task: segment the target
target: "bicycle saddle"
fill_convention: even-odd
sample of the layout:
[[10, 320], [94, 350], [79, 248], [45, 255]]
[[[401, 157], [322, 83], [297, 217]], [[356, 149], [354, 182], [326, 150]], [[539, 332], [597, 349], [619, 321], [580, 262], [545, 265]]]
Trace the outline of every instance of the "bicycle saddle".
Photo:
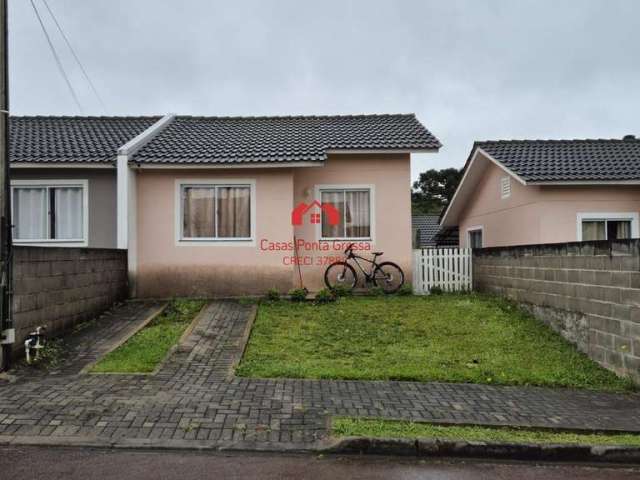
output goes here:
[[384, 252], [372, 252], [372, 254], [376, 256], [380, 256], [384, 254]]

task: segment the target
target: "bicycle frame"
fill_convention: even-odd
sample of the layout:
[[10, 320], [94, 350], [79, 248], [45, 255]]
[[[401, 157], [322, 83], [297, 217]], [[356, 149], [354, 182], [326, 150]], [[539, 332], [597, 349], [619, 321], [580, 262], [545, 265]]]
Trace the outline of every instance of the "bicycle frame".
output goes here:
[[[351, 251], [346, 255], [345, 261], [349, 264], [349, 260], [353, 259], [355, 264], [357, 265], [359, 269], [365, 277], [366, 282], [372, 280], [375, 269], [378, 265], [376, 261], [377, 257], [375, 255], [373, 260], [368, 259], [359, 255], [357, 255]], [[362, 260], [370, 264], [369, 272], [368, 273], [358, 261], [358, 259]]]

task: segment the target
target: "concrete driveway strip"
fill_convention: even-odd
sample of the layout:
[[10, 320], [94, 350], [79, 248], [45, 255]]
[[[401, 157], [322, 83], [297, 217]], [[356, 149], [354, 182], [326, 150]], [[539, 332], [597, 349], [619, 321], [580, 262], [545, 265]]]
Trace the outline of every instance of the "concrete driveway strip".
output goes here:
[[327, 445], [329, 422], [332, 415], [362, 416], [437, 422], [589, 429], [640, 432], [640, 397], [636, 394], [615, 394], [576, 390], [436, 383], [235, 378], [233, 369], [243, 349], [256, 306], [229, 301], [214, 301], [206, 307], [193, 331], [155, 375], [96, 375], [78, 373], [96, 357], [91, 341], [100, 342], [105, 350], [113, 337], [121, 339], [122, 331], [144, 321], [159, 304], [130, 302], [111, 312], [108, 321], [95, 322], [82, 330], [80, 342], [73, 336], [68, 340], [73, 349], [69, 361], [54, 374], [35, 374], [19, 370], [17, 382], [0, 385], [0, 443], [15, 444], [76, 445], [173, 448], [285, 450], [309, 450]]

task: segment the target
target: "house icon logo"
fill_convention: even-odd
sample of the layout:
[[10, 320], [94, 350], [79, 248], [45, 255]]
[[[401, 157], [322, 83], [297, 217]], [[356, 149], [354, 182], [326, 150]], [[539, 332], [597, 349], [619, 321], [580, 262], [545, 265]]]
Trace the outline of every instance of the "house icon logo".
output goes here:
[[321, 203], [315, 199], [314, 201], [308, 204], [304, 202], [299, 203], [292, 211], [292, 225], [302, 225], [305, 214], [314, 208], [320, 210], [310, 213], [310, 224], [317, 224], [321, 223], [321, 212], [324, 212], [327, 216], [329, 225], [333, 226], [340, 223], [340, 213], [336, 207], [328, 203]]

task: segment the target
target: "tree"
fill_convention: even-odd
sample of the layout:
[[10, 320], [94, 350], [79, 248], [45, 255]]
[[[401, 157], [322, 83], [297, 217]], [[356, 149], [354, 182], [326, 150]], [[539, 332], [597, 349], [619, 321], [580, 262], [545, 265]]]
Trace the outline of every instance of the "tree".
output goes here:
[[420, 174], [418, 181], [414, 182], [412, 194], [412, 213], [417, 214], [440, 213], [449, 203], [455, 192], [462, 177], [462, 170], [454, 168], [448, 168], [440, 170], [431, 169]]

